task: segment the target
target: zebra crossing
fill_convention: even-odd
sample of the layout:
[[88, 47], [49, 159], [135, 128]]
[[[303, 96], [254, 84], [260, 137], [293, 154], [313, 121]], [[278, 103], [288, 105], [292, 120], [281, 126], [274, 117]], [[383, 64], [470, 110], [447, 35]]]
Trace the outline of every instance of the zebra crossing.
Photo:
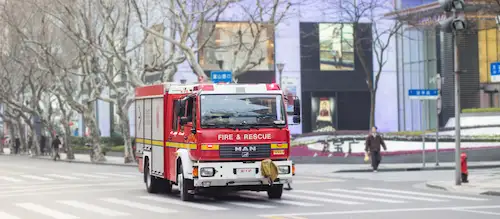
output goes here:
[[402, 190], [385, 188], [365, 187], [352, 188], [354, 189], [332, 188], [317, 190], [305, 190], [299, 189], [284, 193], [281, 200], [268, 200], [265, 193], [243, 192], [232, 194], [227, 197], [200, 197], [197, 201], [189, 202], [184, 202], [174, 195], [153, 195], [145, 193], [132, 195], [123, 195], [119, 197], [108, 196], [88, 198], [84, 200], [59, 199], [49, 200], [42, 200], [38, 202], [32, 200], [0, 206], [0, 219], [19, 219], [42, 218], [65, 219], [92, 218], [90, 217], [105, 218], [131, 216], [131, 217], [149, 215], [180, 214], [184, 212], [201, 211], [228, 211], [242, 209], [271, 210], [286, 207], [299, 207], [303, 209], [312, 209], [323, 206], [342, 205], [369, 205], [375, 203], [387, 203], [395, 205], [401, 205], [418, 202], [449, 202], [458, 200], [462, 201], [479, 202], [490, 201], [486, 197], [457, 195], [449, 193], [436, 193], [420, 190]]
[[31, 174], [27, 174], [11, 175], [7, 176], [3, 175], [0, 176], [0, 184], [4, 184], [15, 183], [17, 184], [22, 183], [45, 182], [76, 180], [82, 181], [87, 180], [96, 180], [103, 179], [101, 180], [114, 179], [133, 178], [137, 178], [142, 175], [139, 173], [129, 172], [109, 173], [105, 172], [89, 173], [85, 173], [70, 172], [66, 173], [61, 173]]
[[[68, 173], [57, 173], [35, 174], [24, 174], [4, 176], [0, 175], [0, 185], [16, 183], [16, 184], [23, 183], [31, 183], [35, 182], [42, 183], [55, 182], [68, 181], [103, 180], [118, 179], [135, 178], [139, 179], [143, 175], [138, 172], [122, 172], [112, 173], [106, 172], [88, 173], [70, 172]], [[299, 176], [292, 182], [295, 184], [325, 183], [328, 182], [342, 182], [347, 181], [343, 179], [322, 177], [308, 176]]]

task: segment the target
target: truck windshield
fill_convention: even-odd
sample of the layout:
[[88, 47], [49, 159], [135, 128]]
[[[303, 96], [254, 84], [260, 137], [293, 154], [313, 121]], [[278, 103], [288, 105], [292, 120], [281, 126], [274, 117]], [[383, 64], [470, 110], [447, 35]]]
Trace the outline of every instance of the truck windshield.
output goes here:
[[234, 94], [229, 95], [227, 94], [206, 94], [200, 96], [201, 127], [222, 128], [232, 127], [236, 128], [241, 126], [256, 127], [275, 127], [285, 125], [285, 113], [281, 95], [247, 94], [242, 95]]

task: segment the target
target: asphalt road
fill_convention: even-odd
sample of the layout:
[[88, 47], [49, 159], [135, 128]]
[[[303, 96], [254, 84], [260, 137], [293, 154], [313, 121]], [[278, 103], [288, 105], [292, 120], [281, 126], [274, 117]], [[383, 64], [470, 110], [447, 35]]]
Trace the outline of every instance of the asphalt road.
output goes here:
[[285, 192], [282, 200], [274, 201], [267, 200], [266, 193], [243, 192], [222, 197], [200, 197], [194, 202], [181, 202], [177, 193], [169, 195], [151, 195], [146, 192], [139, 173], [136, 168], [65, 163], [17, 157], [0, 156], [0, 219], [99, 219], [118, 218], [129, 219], [141, 217], [154, 219], [173, 217], [183, 219], [223, 218], [240, 219], [260, 218], [283, 219], [329, 219], [333, 218], [366, 219], [393, 219], [404, 217], [410, 219], [467, 218], [476, 217], [484, 219], [497, 219], [500, 215], [500, 197], [488, 196], [471, 196], [456, 194], [421, 188], [417, 186], [429, 177], [447, 177], [453, 172], [435, 171], [396, 173], [392, 172], [345, 174], [335, 174], [327, 176], [298, 176], [293, 186], [294, 190]]

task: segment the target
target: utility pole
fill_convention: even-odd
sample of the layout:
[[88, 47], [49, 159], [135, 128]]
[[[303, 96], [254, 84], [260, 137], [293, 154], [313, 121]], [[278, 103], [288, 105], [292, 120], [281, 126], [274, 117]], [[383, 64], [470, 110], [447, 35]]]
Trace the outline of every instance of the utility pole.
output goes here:
[[453, 33], [454, 43], [454, 65], [455, 79], [454, 83], [455, 89], [455, 185], [461, 185], [460, 158], [460, 108], [460, 76], [459, 63], [458, 40], [457, 34], [459, 31], [463, 31], [467, 28], [467, 24], [463, 16], [457, 16], [457, 12], [461, 12], [465, 10], [465, 4], [464, 0], [439, 0], [440, 7], [446, 12], [452, 12], [452, 16], [440, 22], [440, 27], [443, 32], [449, 33]]

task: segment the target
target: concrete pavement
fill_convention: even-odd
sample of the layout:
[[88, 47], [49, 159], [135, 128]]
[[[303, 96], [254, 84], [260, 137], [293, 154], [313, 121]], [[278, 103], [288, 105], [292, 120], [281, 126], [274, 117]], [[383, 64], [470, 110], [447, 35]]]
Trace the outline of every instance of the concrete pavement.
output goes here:
[[469, 194], [479, 194], [500, 196], [500, 168], [494, 169], [477, 171], [473, 171], [469, 173], [469, 183], [463, 183], [459, 186], [456, 186], [454, 181], [449, 180], [447, 181], [430, 181], [426, 183], [426, 187], [444, 190], [453, 192]]
[[[417, 177], [424, 172], [337, 173], [329, 175], [304, 176], [298, 171], [296, 179], [293, 184], [294, 190], [285, 192], [282, 200], [268, 200], [265, 193], [243, 192], [217, 197], [198, 197], [194, 202], [180, 202], [176, 186], [173, 194], [152, 195], [146, 192], [141, 176], [135, 168], [117, 166], [87, 165], [76, 163], [67, 163], [51, 162], [19, 156], [0, 156], [0, 202], [0, 219], [38, 219], [117, 218], [130, 219], [139, 217], [158, 218], [172, 216], [183, 219], [198, 218], [221, 218], [225, 219], [244, 218], [296, 219], [313, 218], [324, 219], [333, 217], [354, 219], [371, 218], [397, 219], [404, 215], [408, 218], [420, 218], [424, 216], [430, 219], [441, 219], [446, 216], [454, 216], [458, 218], [478, 217], [488, 219], [498, 218], [500, 211], [500, 197], [471, 195], [458, 195], [443, 191], [414, 187], [414, 183], [423, 182], [427, 179]], [[426, 178], [446, 176], [442, 171], [436, 171], [436, 176], [426, 175]], [[399, 176], [400, 181], [389, 181]], [[427, 175], [435, 171], [426, 171]], [[347, 177], [355, 175], [361, 178]], [[444, 171], [449, 174], [453, 171]]]

